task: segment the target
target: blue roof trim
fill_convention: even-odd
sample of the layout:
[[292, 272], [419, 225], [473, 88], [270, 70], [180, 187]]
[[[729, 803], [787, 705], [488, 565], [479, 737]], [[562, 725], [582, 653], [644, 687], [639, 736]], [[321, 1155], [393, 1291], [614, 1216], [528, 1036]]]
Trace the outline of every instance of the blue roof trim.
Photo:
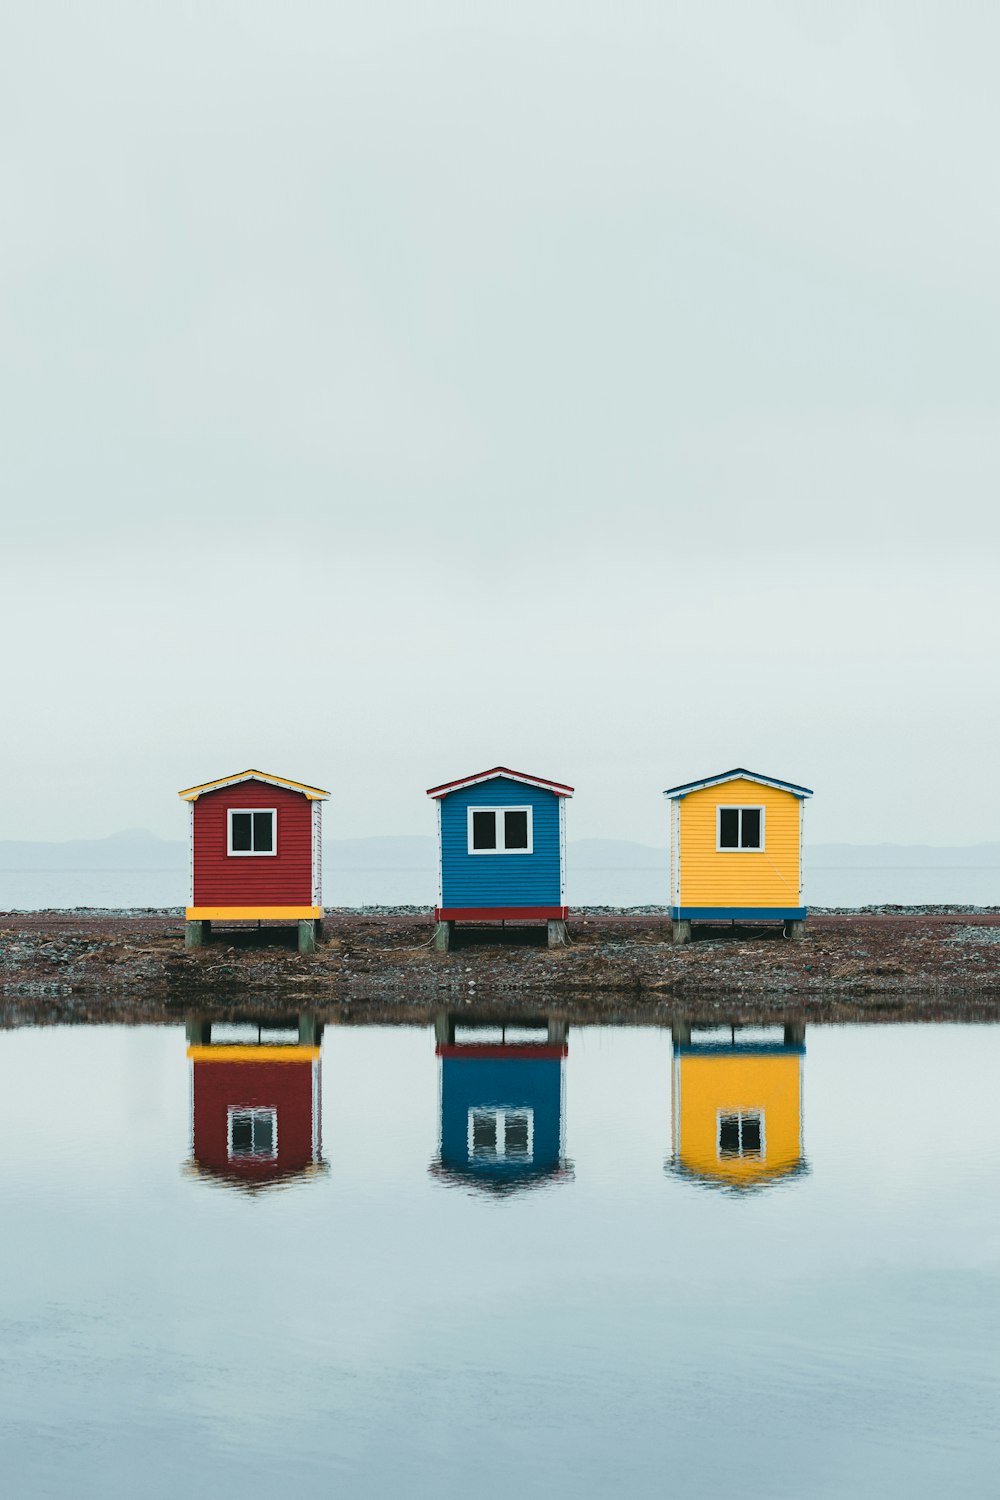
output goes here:
[[812, 789], [774, 777], [757, 773], [741, 767], [737, 767], [725, 772], [665, 789], [664, 795], [670, 797], [682, 796], [692, 791], [724, 783], [732, 779], [742, 778], [785, 790], [799, 797], [813, 796]]

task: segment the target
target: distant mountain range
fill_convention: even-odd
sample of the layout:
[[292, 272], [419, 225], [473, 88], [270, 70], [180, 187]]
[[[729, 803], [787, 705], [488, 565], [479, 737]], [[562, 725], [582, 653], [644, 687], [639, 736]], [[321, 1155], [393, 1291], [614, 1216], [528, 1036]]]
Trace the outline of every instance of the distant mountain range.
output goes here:
[[[162, 839], [142, 829], [118, 832], [102, 839], [59, 842], [0, 841], [0, 872], [69, 871], [178, 871], [187, 869], [187, 841]], [[863, 845], [832, 843], [805, 846], [806, 870], [1000, 869], [1000, 843], [947, 847], [889, 844]], [[430, 834], [325, 841], [324, 862], [328, 869], [363, 871], [406, 871], [435, 873], [436, 843]], [[568, 868], [579, 872], [663, 870], [667, 862], [667, 849], [628, 841], [604, 839], [580, 839], [568, 843]]]

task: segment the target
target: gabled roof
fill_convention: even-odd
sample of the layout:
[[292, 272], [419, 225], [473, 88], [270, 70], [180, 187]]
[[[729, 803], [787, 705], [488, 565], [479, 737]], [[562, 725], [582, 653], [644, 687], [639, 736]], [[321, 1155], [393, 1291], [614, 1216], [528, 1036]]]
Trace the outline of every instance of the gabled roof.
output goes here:
[[811, 789], [777, 778], [763, 775], [739, 767], [706, 778], [674, 786], [665, 790], [664, 795], [671, 798], [681, 797], [691, 792], [737, 779], [742, 779], [787, 791], [800, 799], [813, 795]]
[[569, 797], [573, 795], [573, 787], [543, 778], [515, 771], [503, 766], [497, 766], [492, 769], [436, 786], [427, 790], [427, 795], [436, 799], [463, 788], [501, 777], [532, 786], [536, 786], [552, 791], [555, 795]]
[[329, 792], [289, 779], [276, 776], [253, 769], [234, 774], [182, 790], [177, 794], [182, 798], [189, 801], [194, 801], [202, 794], [247, 781], [257, 781], [303, 793], [309, 800], [322, 800], [329, 797]]

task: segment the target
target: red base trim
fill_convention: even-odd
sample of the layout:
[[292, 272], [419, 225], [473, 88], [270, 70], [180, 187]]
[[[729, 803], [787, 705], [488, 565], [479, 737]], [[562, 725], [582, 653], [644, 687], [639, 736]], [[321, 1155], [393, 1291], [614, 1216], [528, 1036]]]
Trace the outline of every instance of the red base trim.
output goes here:
[[522, 920], [567, 920], [570, 908], [563, 906], [541, 907], [462, 908], [435, 908], [435, 921], [481, 921], [488, 922], [504, 920], [511, 921]]
[[436, 1045], [436, 1055], [445, 1058], [460, 1057], [482, 1059], [529, 1059], [559, 1060], [568, 1056], [568, 1044], [519, 1044], [456, 1043]]

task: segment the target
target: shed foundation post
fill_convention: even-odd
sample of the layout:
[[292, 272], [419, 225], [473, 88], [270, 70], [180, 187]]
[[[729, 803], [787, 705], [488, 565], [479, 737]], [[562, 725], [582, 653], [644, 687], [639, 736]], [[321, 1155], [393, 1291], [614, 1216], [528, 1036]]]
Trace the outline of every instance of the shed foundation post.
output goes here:
[[551, 1045], [565, 1045], [567, 1037], [567, 1022], [563, 1019], [558, 1019], [550, 1016], [547, 1020], [547, 1042]]
[[203, 946], [205, 942], [209, 940], [211, 933], [211, 922], [206, 920], [187, 920], [185, 924], [185, 948], [195, 948]]
[[679, 1048], [683, 1046], [691, 1046], [691, 1025], [689, 1021], [680, 1020], [672, 1022], [672, 1041], [675, 1048]]
[[785, 920], [783, 928], [783, 934], [786, 939], [793, 941], [803, 941], [805, 934], [805, 920]]
[[435, 951], [447, 953], [449, 950], [452, 931], [454, 924], [450, 921], [439, 921], [436, 925], [432, 940], [432, 945]]
[[300, 954], [311, 953], [315, 952], [317, 947], [316, 934], [316, 924], [315, 919], [298, 920], [298, 950]]
[[805, 1023], [798, 1022], [784, 1025], [784, 1046], [789, 1047], [804, 1046], [805, 1037]]
[[315, 1013], [311, 1012], [299, 1013], [298, 1022], [298, 1032], [299, 1044], [305, 1046], [319, 1046], [322, 1034], [322, 1025]]
[[447, 1012], [438, 1012], [435, 1017], [435, 1040], [437, 1044], [442, 1046], [453, 1045], [455, 1041], [455, 1017]]
[[674, 945], [678, 945], [688, 943], [692, 940], [692, 923], [688, 920], [674, 920], [672, 924], [672, 941]]
[[568, 945], [567, 925], [564, 919], [548, 920], [547, 927], [547, 944], [549, 948]]

